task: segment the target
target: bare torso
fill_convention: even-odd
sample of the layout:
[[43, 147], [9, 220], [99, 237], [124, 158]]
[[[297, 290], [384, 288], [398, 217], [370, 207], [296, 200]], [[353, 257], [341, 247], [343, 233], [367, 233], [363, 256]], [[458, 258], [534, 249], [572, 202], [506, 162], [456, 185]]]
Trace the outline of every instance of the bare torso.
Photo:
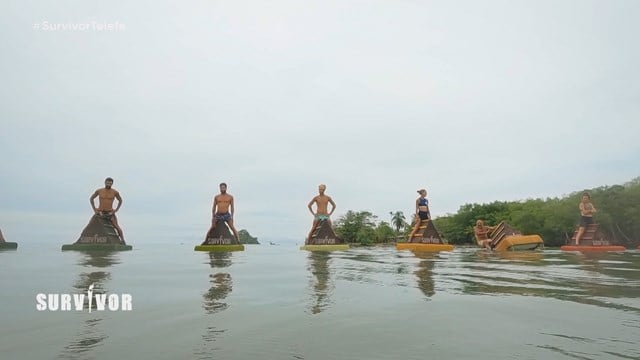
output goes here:
[[474, 232], [476, 237], [478, 241], [487, 240], [488, 240], [488, 233], [490, 229], [488, 226], [476, 226], [478, 225], [474, 226]]
[[329, 214], [328, 209], [328, 205], [332, 198], [326, 195], [319, 195], [315, 197], [314, 197], [313, 201], [315, 202], [317, 207], [316, 214], [327, 215]]
[[581, 216], [592, 217], [594, 212], [595, 212], [595, 209], [592, 203], [588, 202], [581, 202], [579, 207], [581, 214]]
[[233, 198], [231, 195], [227, 194], [220, 194], [215, 196], [214, 201], [214, 207], [217, 207], [216, 208], [215, 212], [221, 214], [229, 212], [230, 207], [232, 202], [233, 202]]
[[113, 211], [113, 205], [114, 201], [119, 195], [118, 191], [112, 188], [108, 189], [107, 188], [98, 189], [95, 193], [98, 196], [99, 204], [97, 209], [100, 211]]

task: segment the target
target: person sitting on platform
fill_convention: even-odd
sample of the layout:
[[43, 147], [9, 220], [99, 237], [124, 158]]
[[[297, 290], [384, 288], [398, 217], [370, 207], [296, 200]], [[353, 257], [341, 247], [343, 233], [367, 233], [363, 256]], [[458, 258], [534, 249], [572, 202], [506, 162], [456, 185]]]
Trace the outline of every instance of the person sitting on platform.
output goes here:
[[414, 217], [415, 225], [409, 237], [410, 240], [419, 229], [420, 225], [423, 220], [428, 220], [431, 218], [428, 204], [429, 204], [427, 197], [426, 199], [427, 193], [426, 189], [421, 189], [417, 191], [420, 195], [416, 200], [415, 205], [415, 215]]
[[[94, 212], [96, 215], [110, 220], [113, 226], [116, 230], [123, 245], [125, 243], [122, 229], [119, 226], [117, 220], [116, 213], [122, 205], [123, 201], [118, 191], [112, 188], [114, 180], [108, 176], [105, 180], [105, 187], [97, 190], [93, 194], [90, 198], [90, 203]], [[99, 205], [96, 209], [94, 200], [97, 196], [99, 200]], [[113, 210], [113, 203], [117, 198], [118, 202], [117, 207]]]
[[575, 240], [575, 245], [579, 245], [579, 241], [588, 225], [593, 224], [593, 214], [597, 212], [591, 201], [589, 193], [583, 193], [581, 201], [579, 205], [580, 215], [581, 215], [580, 224]]
[[483, 220], [478, 219], [474, 228], [474, 232], [478, 245], [479, 245], [487, 249], [491, 250], [491, 244], [492, 240], [488, 237], [488, 233], [494, 229], [495, 227], [488, 226], [484, 224]]
[[[330, 217], [334, 211], [336, 207], [335, 203], [330, 196], [325, 195], [326, 185], [322, 184], [318, 187], [319, 191], [319, 195], [315, 196], [308, 204], [308, 208], [314, 217], [312, 227], [306, 240], [310, 240], [316, 227], [320, 221], [327, 221], [329, 226], [331, 226], [331, 222]], [[314, 213], [312, 206], [315, 203], [318, 210]], [[328, 204], [332, 205], [331, 211], [328, 211]]]
[[219, 185], [220, 193], [214, 197], [212, 211], [212, 225], [207, 234], [208, 235], [216, 226], [219, 221], [223, 221], [227, 223], [232, 231], [237, 241], [239, 241], [239, 235], [234, 226], [233, 218], [235, 213], [233, 196], [227, 193], [227, 183], [222, 183]]

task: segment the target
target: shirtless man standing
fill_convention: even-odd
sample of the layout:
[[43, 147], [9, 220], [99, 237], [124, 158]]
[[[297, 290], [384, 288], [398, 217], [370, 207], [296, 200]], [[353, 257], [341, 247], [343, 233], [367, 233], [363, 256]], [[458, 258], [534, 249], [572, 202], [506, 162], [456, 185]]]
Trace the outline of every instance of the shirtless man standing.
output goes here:
[[[319, 195], [315, 196], [309, 203], [308, 206], [309, 211], [314, 215], [314, 219], [312, 227], [307, 238], [310, 239], [314, 230], [318, 224], [322, 220], [326, 220], [331, 227], [331, 223], [330, 216], [335, 211], [336, 205], [330, 196], [325, 195], [326, 185], [322, 184], [319, 187]], [[314, 213], [312, 206], [315, 203], [317, 207], [317, 211]], [[328, 212], [328, 204], [332, 204], [332, 208], [330, 212]]]
[[215, 228], [218, 221], [226, 221], [233, 232], [236, 239], [239, 241], [239, 236], [234, 226], [233, 217], [235, 213], [234, 208], [234, 198], [226, 192], [227, 187], [226, 183], [222, 183], [219, 185], [220, 193], [214, 197], [212, 212], [212, 225], [207, 234]]
[[[112, 188], [113, 182], [112, 178], [109, 177], [105, 179], [105, 187], [97, 190], [94, 193], [90, 198], [90, 203], [96, 215], [110, 220], [117, 232], [123, 244], [124, 242], [123, 230], [118, 226], [116, 214], [122, 204], [122, 199], [118, 191]], [[95, 207], [94, 200], [97, 196], [99, 200], [99, 204], [98, 208]], [[114, 198], [118, 200], [117, 208], [113, 209]]]

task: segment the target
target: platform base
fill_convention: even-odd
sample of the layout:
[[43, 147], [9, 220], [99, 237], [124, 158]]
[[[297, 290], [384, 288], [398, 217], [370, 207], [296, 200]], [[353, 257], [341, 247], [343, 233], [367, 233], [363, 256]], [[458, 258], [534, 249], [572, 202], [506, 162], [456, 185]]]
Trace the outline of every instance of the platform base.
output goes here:
[[132, 245], [112, 244], [66, 244], [61, 247], [63, 251], [71, 250], [82, 251], [127, 251], [132, 250]]
[[565, 245], [560, 247], [560, 250], [565, 251], [591, 252], [622, 252], [626, 250], [625, 246], [613, 245], [601, 245], [597, 246], [591, 245]]
[[512, 236], [507, 236], [498, 243], [492, 250], [499, 251], [521, 251], [541, 249], [544, 247], [544, 243], [542, 239], [539, 235], [510, 235]]
[[217, 252], [245, 251], [244, 244], [224, 244], [222, 245], [199, 245], [195, 246], [194, 251]]
[[408, 250], [420, 252], [430, 252], [449, 251], [453, 251], [455, 246], [448, 244], [437, 244], [415, 243], [396, 243], [396, 250]]
[[0, 242], [0, 250], [1, 250], [8, 249], [6, 250], [13, 249], [17, 249], [18, 244], [15, 242]]
[[334, 245], [305, 245], [300, 247], [300, 250], [313, 251], [336, 251], [347, 250], [350, 248], [348, 244], [336, 244]]

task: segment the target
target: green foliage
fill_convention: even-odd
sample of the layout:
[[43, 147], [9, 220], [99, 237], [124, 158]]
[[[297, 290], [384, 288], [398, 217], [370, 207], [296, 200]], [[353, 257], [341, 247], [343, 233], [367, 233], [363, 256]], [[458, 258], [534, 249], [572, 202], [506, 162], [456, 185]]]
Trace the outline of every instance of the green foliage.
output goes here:
[[[434, 219], [434, 225], [451, 244], [474, 243], [473, 226], [478, 218], [493, 226], [503, 220], [525, 234], [538, 234], [544, 239], [546, 246], [559, 246], [565, 243], [566, 238], [572, 235], [578, 224], [580, 217], [578, 207], [583, 191], [578, 191], [562, 198], [530, 199], [525, 201], [507, 202], [495, 202], [488, 204], [468, 204], [461, 206], [456, 214], [452, 214]], [[600, 224], [601, 229], [612, 236], [613, 240], [628, 246], [635, 246], [640, 240], [640, 178], [637, 178], [623, 185], [608, 186], [587, 190], [591, 194], [592, 202], [598, 211], [594, 217], [595, 221]]]
[[239, 239], [240, 243], [245, 244], [259, 244], [258, 239], [257, 237], [252, 237], [247, 230], [243, 229], [242, 229], [238, 231]]
[[[571, 237], [578, 225], [580, 217], [578, 207], [583, 191], [578, 191], [561, 198], [531, 199], [520, 201], [505, 202], [497, 201], [487, 204], [466, 204], [460, 207], [457, 213], [439, 217], [433, 220], [435, 227], [450, 244], [475, 244], [473, 230], [476, 220], [481, 219], [490, 225], [495, 225], [504, 220], [524, 234], [539, 234], [547, 246], [559, 246], [564, 244], [567, 238]], [[623, 185], [605, 186], [589, 190], [594, 205], [598, 211], [594, 218], [604, 232], [609, 233], [615, 242], [628, 246], [637, 246], [640, 242], [640, 177]], [[335, 232], [346, 242], [366, 245], [391, 241], [400, 241], [407, 238], [412, 228], [401, 211], [391, 212], [391, 225], [383, 221], [376, 224], [377, 217], [368, 211], [350, 211], [335, 222]]]
[[396, 233], [399, 233], [401, 228], [405, 228], [406, 222], [405, 216], [402, 211], [391, 212], [392, 217], [391, 220], [392, 225], [395, 227]]
[[389, 224], [383, 221], [377, 225], [375, 229], [374, 242], [379, 243], [394, 242], [394, 235], [396, 234]]
[[367, 230], [362, 229], [373, 229], [375, 225], [374, 222], [375, 217], [371, 212], [365, 211], [356, 212], [349, 210], [346, 214], [340, 217], [335, 224], [335, 231], [339, 237], [348, 243], [356, 243], [360, 242], [359, 239], [364, 241], [368, 244], [372, 240], [364, 239]]
[[362, 245], [370, 245], [374, 243], [386, 242], [393, 238], [393, 231], [386, 221], [376, 225], [376, 216], [367, 211], [362, 211], [356, 212], [349, 210], [346, 214], [339, 218], [335, 223], [335, 233], [347, 243], [358, 243]]

